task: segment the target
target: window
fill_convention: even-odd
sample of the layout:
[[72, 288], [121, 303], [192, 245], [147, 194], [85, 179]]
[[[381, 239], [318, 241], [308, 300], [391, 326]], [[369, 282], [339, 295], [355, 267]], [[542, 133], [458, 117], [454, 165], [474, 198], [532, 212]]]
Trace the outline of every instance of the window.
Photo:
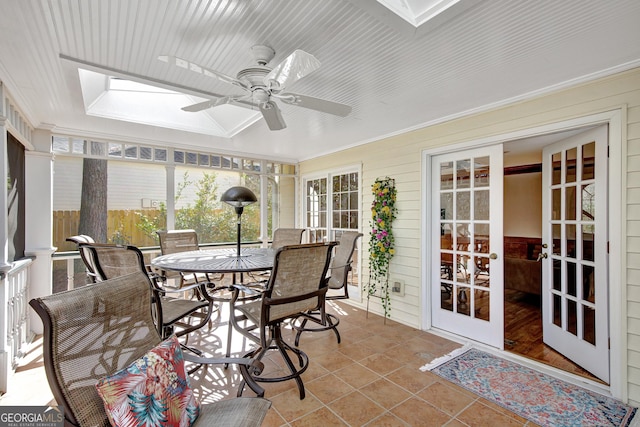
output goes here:
[[[271, 237], [273, 228], [295, 226], [296, 165], [210, 153], [146, 146], [141, 144], [106, 141], [95, 141], [57, 135], [52, 138], [52, 147], [55, 152], [53, 202], [54, 217], [53, 244], [61, 251], [71, 251], [76, 249], [75, 245], [64, 240], [69, 236], [78, 234], [81, 203], [89, 198], [83, 195], [82, 185], [85, 160], [104, 162], [107, 166], [106, 181], [100, 191], [106, 192], [107, 223], [105, 236], [100, 241], [146, 247], [158, 247], [156, 230], [166, 229], [170, 210], [174, 209], [173, 222], [169, 229], [191, 228], [197, 230], [200, 244], [234, 243], [236, 239], [236, 215], [234, 209], [220, 201], [221, 194], [232, 186], [241, 185], [250, 188], [257, 196], [259, 202], [246, 207], [242, 216], [242, 241], [247, 242], [259, 242], [263, 234]], [[66, 273], [64, 263], [54, 263], [54, 284], [60, 280], [66, 288]], [[174, 200], [167, 201], [167, 171], [174, 171]], [[265, 218], [261, 218], [261, 200], [266, 202]], [[78, 274], [76, 278], [82, 282], [83, 276]], [[79, 262], [77, 271], [83, 271]], [[263, 187], [267, 194], [260, 194]]]
[[[311, 177], [303, 180], [304, 196], [304, 227], [309, 229], [309, 240], [313, 242], [339, 240], [343, 231], [358, 231], [360, 222], [360, 179], [359, 166], [345, 171], [335, 172], [328, 172], [325, 176]], [[359, 268], [360, 242], [358, 242], [353, 257], [351, 275], [349, 279], [350, 286], [349, 291], [350, 297], [358, 301], [361, 297], [359, 282], [360, 273]]]
[[337, 238], [341, 230], [358, 230], [360, 221], [359, 215], [360, 211], [359, 202], [360, 198], [359, 181], [359, 171], [350, 171], [343, 173], [329, 173], [324, 177], [312, 178], [305, 180], [305, 227], [311, 230], [310, 237], [312, 241], [320, 241]]

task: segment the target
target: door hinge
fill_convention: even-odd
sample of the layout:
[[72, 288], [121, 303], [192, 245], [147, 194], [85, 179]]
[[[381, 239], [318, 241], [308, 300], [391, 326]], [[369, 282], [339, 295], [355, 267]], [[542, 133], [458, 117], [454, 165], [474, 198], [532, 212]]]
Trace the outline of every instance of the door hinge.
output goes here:
[[611, 253], [610, 252], [610, 243], [611, 242], [607, 241], [607, 247], [606, 245], [607, 254]]
[[607, 147], [607, 156], [609, 159], [609, 151], [610, 147], [608, 145]]

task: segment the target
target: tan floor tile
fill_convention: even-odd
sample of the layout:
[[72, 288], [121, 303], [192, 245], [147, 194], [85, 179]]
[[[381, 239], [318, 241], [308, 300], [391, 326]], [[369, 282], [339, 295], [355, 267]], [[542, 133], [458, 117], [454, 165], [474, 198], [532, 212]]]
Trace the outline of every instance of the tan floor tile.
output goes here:
[[337, 351], [333, 351], [315, 357], [313, 360], [318, 363], [325, 368], [331, 371], [339, 370], [345, 367], [354, 363], [353, 359], [352, 359]]
[[384, 375], [399, 368], [403, 366], [401, 362], [381, 354], [374, 354], [358, 362], [368, 368], [380, 374], [380, 375]]
[[476, 401], [455, 418], [470, 426], [485, 427], [494, 427], [492, 426], [511, 427], [522, 426], [525, 424], [513, 418], [491, 408]]
[[[295, 380], [288, 380], [290, 381], [285, 381], [270, 383], [259, 383], [265, 390], [265, 398], [271, 399], [276, 396], [289, 391], [294, 391], [297, 395], [298, 391], [297, 386]], [[245, 386], [245, 391], [242, 396], [247, 396], [251, 395], [249, 390]]]
[[387, 349], [394, 346], [401, 344], [405, 341], [404, 337], [392, 335], [392, 336], [377, 335], [371, 337], [367, 342], [368, 345], [378, 350], [378, 352], [383, 352]]
[[456, 419], [451, 419], [451, 420], [443, 426], [448, 427], [468, 427], [468, 425], [463, 423], [460, 421]]
[[329, 374], [312, 381], [306, 384], [306, 389], [310, 392], [322, 402], [326, 404], [355, 390], [353, 387], [342, 380], [338, 377], [332, 374]]
[[310, 359], [309, 365], [306, 371], [301, 375], [306, 384], [306, 382], [311, 381], [316, 378], [329, 374], [331, 371], [327, 369], [312, 359]]
[[292, 427], [330, 427], [349, 426], [326, 407], [323, 407], [290, 423]]
[[402, 367], [384, 376], [389, 380], [402, 387], [412, 393], [416, 393], [434, 382], [439, 380], [440, 377], [430, 372], [424, 372], [412, 367]]
[[403, 401], [411, 397], [412, 395], [404, 389], [399, 387], [386, 379], [382, 378], [360, 389], [361, 392], [371, 399], [387, 409], [391, 408]]
[[343, 354], [356, 361], [363, 359], [373, 354], [381, 352], [382, 351], [376, 351], [376, 347], [368, 341], [361, 341], [357, 343], [347, 344], [343, 344], [338, 351]]
[[346, 421], [349, 425], [356, 426], [360, 426], [377, 417], [385, 411], [382, 407], [373, 402], [357, 390], [329, 404], [328, 407]]
[[308, 355], [310, 359], [314, 359], [319, 356], [324, 355], [328, 353], [333, 353], [340, 349], [341, 344], [338, 344], [335, 339], [329, 340], [323, 337], [322, 339], [301, 340], [298, 347]]
[[366, 424], [366, 427], [406, 427], [409, 425], [399, 418], [392, 414], [387, 411], [386, 413]]
[[312, 395], [308, 395], [302, 400], [299, 399], [299, 395], [297, 389], [293, 390], [289, 390], [271, 398], [272, 405], [286, 421], [292, 421], [316, 410], [323, 406], [321, 402]]
[[400, 362], [403, 366], [412, 368], [415, 370], [428, 363], [434, 359], [433, 354], [414, 350], [415, 349], [408, 348], [402, 345], [396, 345], [384, 351], [383, 354]]
[[261, 426], [262, 427], [278, 427], [286, 424], [286, 420], [272, 407], [268, 412]]
[[479, 398], [478, 402], [483, 404], [516, 420], [523, 423], [527, 423], [527, 419], [518, 415], [499, 405], [483, 398]]
[[347, 330], [343, 330], [340, 324], [339, 329], [342, 343], [354, 343], [367, 342], [376, 335], [372, 332], [361, 328], [352, 328]]
[[457, 391], [437, 381], [417, 394], [421, 398], [430, 403], [439, 409], [453, 416], [455, 415], [471, 404], [475, 399]]
[[334, 375], [340, 378], [348, 384], [355, 388], [359, 388], [380, 378], [380, 375], [356, 363], [353, 364], [334, 372]]
[[460, 393], [465, 395], [474, 400], [480, 397], [480, 396], [476, 394], [457, 384], [448, 381], [440, 377], [438, 377], [438, 381], [447, 386], [455, 390]]
[[413, 397], [389, 411], [412, 426], [441, 426], [447, 422], [451, 417], [423, 400], [415, 397]]

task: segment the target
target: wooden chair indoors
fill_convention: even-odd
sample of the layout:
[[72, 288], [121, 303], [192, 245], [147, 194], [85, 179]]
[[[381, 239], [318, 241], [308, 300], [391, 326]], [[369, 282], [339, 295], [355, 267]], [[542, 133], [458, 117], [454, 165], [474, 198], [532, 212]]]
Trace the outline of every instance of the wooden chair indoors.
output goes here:
[[[143, 254], [137, 247], [128, 245], [100, 244], [81, 244], [80, 247], [88, 251], [96, 268], [96, 275], [100, 281], [107, 280], [136, 272], [143, 272], [147, 278], [149, 287], [153, 289], [158, 298], [160, 303], [155, 305], [158, 331], [161, 337], [165, 338], [174, 333], [179, 337], [183, 336], [208, 324], [214, 309], [214, 301], [207, 291], [206, 283], [197, 283], [177, 289], [161, 286], [155, 275], [145, 265]], [[198, 294], [198, 298], [190, 299], [168, 297], [167, 294], [180, 294], [191, 289]], [[193, 316], [200, 320], [194, 324], [191, 323]]]
[[271, 247], [277, 249], [284, 246], [291, 245], [296, 245], [301, 244], [303, 235], [305, 229], [293, 228], [277, 228], [274, 232]]
[[[65, 426], [110, 426], [110, 417], [116, 416], [112, 410], [109, 416], [97, 388], [107, 377], [114, 378], [120, 375], [128, 375], [133, 369], [135, 376], [140, 377], [139, 366], [144, 356], [161, 354], [152, 352], [176, 338], [163, 342], [155, 327], [151, 313], [152, 289], [149, 285], [147, 275], [139, 270], [131, 274], [48, 296], [31, 300], [30, 304], [44, 323], [43, 348], [43, 358], [48, 381], [56, 402], [64, 408]], [[193, 425], [260, 426], [270, 406], [270, 402], [260, 397], [247, 397], [220, 401], [210, 404], [200, 405], [198, 417]], [[198, 357], [188, 352], [170, 361], [185, 361], [202, 364], [221, 363], [219, 359]], [[127, 403], [132, 394], [147, 390], [142, 382], [142, 387], [126, 391], [122, 396], [124, 403], [118, 409], [126, 408], [130, 417], [137, 417]], [[175, 375], [178, 369], [151, 371], [153, 375]], [[249, 359], [234, 359], [232, 363], [260, 367]], [[143, 418], [150, 409], [145, 406], [139, 408]], [[181, 363], [175, 363], [180, 368], [178, 374], [186, 376]], [[192, 393], [186, 380], [185, 393]], [[121, 386], [134, 388], [129, 381]], [[173, 346], [177, 354], [181, 352], [180, 347]], [[260, 391], [258, 384], [249, 383]], [[153, 387], [163, 386], [161, 381]], [[181, 416], [193, 416], [192, 412]], [[160, 363], [153, 366], [164, 366]]]
[[[332, 249], [337, 242], [298, 245], [283, 246], [276, 252], [273, 269], [265, 290], [259, 300], [237, 304], [237, 299], [241, 291], [251, 294], [252, 290], [241, 285], [234, 285], [234, 291], [231, 303], [231, 321], [234, 328], [244, 336], [258, 344], [258, 348], [248, 353], [245, 357], [262, 360], [269, 350], [277, 350], [283, 359], [289, 372], [279, 376], [257, 375], [246, 367], [240, 366], [243, 376], [251, 377], [258, 382], [276, 382], [294, 379], [299, 390], [300, 399], [304, 399], [305, 393], [301, 375], [308, 368], [309, 358], [302, 350], [291, 346], [282, 338], [281, 325], [285, 320], [293, 318], [306, 311], [323, 308], [327, 285], [325, 278], [330, 261]], [[290, 357], [289, 352], [299, 361], [300, 368], [296, 368]], [[240, 396], [244, 387], [241, 383], [238, 393]]]
[[[353, 258], [358, 239], [364, 235], [362, 233], [354, 231], [346, 231], [341, 234], [329, 267], [327, 282], [327, 287], [329, 291], [334, 290], [340, 292], [336, 294], [327, 293], [324, 300], [348, 299], [349, 274], [352, 270]], [[337, 338], [338, 343], [342, 342], [337, 327], [340, 319], [330, 313], [326, 313], [324, 303], [320, 310], [315, 310], [303, 313], [292, 322], [292, 325], [296, 331], [295, 345], [298, 346], [301, 334], [306, 331], [313, 332], [333, 330]], [[318, 326], [307, 327], [308, 321], [318, 325]]]

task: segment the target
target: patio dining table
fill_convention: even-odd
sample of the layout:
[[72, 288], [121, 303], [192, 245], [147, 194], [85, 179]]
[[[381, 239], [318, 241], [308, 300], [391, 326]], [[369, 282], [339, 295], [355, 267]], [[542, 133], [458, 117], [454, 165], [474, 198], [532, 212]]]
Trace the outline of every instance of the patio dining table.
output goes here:
[[151, 260], [151, 263], [155, 268], [180, 272], [199, 273], [243, 273], [270, 270], [273, 268], [273, 263], [276, 250], [269, 248], [242, 248], [239, 257], [236, 248], [219, 248], [217, 249], [206, 249], [191, 251], [179, 252], [160, 256]]
[[[273, 270], [274, 258], [277, 251], [271, 248], [257, 248], [242, 248], [238, 257], [237, 249], [224, 248], [208, 249], [180, 252], [160, 256], [151, 260], [151, 266], [163, 270], [169, 270], [187, 273], [233, 273], [233, 283], [236, 284], [236, 273], [240, 274]], [[231, 322], [229, 322], [229, 332], [227, 336], [226, 358], [230, 356], [232, 332]], [[218, 301], [228, 302], [229, 298], [217, 297]], [[259, 295], [247, 295], [247, 299], [259, 298]], [[229, 288], [222, 287], [217, 290]]]

